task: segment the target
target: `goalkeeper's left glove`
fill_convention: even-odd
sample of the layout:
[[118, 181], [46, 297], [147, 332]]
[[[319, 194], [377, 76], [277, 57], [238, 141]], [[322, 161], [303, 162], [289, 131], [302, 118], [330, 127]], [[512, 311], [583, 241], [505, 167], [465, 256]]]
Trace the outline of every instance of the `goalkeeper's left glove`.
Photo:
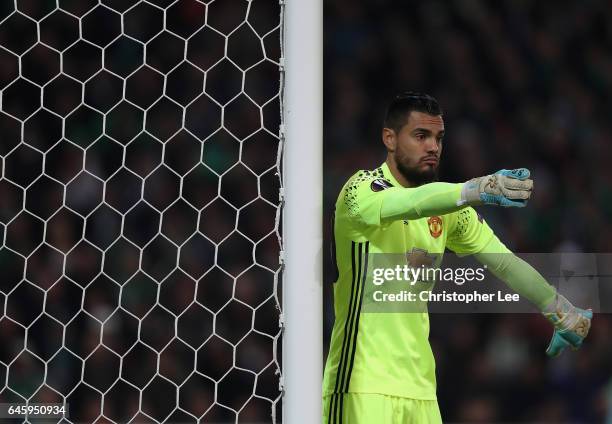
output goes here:
[[593, 314], [590, 309], [586, 310], [578, 308], [571, 304], [566, 298], [561, 295], [557, 294], [556, 298], [543, 314], [554, 326], [554, 332], [550, 343], [546, 351], [547, 356], [556, 357], [568, 346], [575, 350], [581, 346], [589, 331]]
[[533, 186], [533, 182], [530, 178], [530, 171], [524, 168], [510, 170], [502, 169], [494, 174], [472, 179], [463, 184], [459, 205], [466, 204], [473, 206], [478, 205], [495, 205], [505, 207], [525, 207], [531, 195]]

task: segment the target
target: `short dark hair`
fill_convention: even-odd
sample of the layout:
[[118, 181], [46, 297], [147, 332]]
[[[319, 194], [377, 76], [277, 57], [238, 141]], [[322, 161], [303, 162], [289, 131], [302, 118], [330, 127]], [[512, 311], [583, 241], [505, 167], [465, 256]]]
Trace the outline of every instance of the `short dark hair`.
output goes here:
[[416, 92], [405, 92], [396, 95], [389, 105], [386, 112], [383, 127], [393, 129], [397, 134], [406, 123], [410, 112], [415, 111], [425, 113], [434, 116], [444, 115], [436, 99], [430, 95]]

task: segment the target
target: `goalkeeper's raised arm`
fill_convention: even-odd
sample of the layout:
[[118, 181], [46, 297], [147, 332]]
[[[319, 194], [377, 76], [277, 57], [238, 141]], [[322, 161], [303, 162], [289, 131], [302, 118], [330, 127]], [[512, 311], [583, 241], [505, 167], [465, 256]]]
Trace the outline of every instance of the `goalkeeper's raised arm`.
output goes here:
[[[506, 207], [524, 207], [531, 194], [533, 183], [526, 168], [514, 170], [501, 170], [492, 175], [473, 179], [463, 184], [457, 184], [438, 182], [426, 184], [413, 189], [394, 187], [380, 194], [380, 222], [387, 222], [402, 219], [415, 219], [451, 213], [470, 205], [494, 205]], [[376, 203], [375, 196], [372, 196], [372, 201]], [[384, 184], [384, 182], [374, 182], [374, 184]]]

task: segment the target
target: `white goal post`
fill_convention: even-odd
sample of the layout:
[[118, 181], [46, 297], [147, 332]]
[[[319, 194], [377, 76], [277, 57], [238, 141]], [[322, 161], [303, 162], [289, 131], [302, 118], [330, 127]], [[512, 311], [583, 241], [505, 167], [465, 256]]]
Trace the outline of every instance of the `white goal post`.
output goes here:
[[285, 5], [283, 38], [285, 73], [283, 100], [284, 133], [285, 137], [283, 171], [284, 199], [283, 230], [284, 269], [283, 278], [283, 312], [284, 322], [282, 366], [283, 370], [283, 423], [321, 423], [322, 337], [322, 104], [323, 13], [321, 0], [288, 0]]

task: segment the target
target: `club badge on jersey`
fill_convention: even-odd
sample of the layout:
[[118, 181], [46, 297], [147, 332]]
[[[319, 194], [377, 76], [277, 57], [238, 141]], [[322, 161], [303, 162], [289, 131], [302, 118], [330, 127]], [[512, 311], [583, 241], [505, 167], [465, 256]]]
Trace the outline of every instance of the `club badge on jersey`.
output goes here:
[[442, 233], [443, 228], [443, 224], [442, 219], [438, 216], [431, 216], [427, 221], [430, 233], [433, 238], [438, 238]]

